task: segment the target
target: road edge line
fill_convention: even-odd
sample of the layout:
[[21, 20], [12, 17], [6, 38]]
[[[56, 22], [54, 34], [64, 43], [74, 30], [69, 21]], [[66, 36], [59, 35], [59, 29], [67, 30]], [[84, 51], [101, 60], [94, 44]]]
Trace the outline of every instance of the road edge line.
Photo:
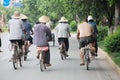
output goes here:
[[99, 49], [102, 53], [103, 54], [104, 54], [108, 61], [115, 69], [119, 74], [120, 72], [120, 68], [112, 59], [107, 52], [106, 53], [103, 49], [99, 48]]

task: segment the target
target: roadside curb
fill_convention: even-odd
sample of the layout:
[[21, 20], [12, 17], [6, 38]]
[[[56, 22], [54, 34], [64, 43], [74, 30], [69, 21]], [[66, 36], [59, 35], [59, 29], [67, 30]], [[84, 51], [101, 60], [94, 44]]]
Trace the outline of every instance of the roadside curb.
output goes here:
[[108, 61], [114, 68], [119, 74], [120, 72], [120, 68], [112, 59], [108, 54], [108, 53], [103, 50], [100, 48], [98, 49], [100, 50], [102, 54], [104, 54]]

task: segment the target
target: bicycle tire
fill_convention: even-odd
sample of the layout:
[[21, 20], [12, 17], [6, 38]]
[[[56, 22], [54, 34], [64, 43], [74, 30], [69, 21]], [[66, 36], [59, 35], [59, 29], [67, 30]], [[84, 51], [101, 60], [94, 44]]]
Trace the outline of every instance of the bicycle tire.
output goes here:
[[42, 73], [45, 68], [46, 70], [46, 66], [44, 62], [44, 56], [46, 56], [42, 54], [44, 54], [43, 51], [41, 51], [40, 56], [40, 69]]
[[13, 66], [15, 70], [18, 68], [18, 53], [16, 45], [14, 48], [13, 61]]
[[53, 40], [53, 46], [55, 46], [55, 40]]
[[61, 60], [67, 59], [66, 58], [65, 51], [66, 53], [65, 49], [66, 51], [65, 47], [66, 49], [65, 44], [64, 42], [61, 42], [60, 55], [61, 53]]
[[43, 64], [41, 58], [40, 61], [40, 69], [43, 73]]
[[24, 57], [24, 61], [28, 60], [27, 59], [27, 52], [25, 50]]
[[61, 60], [63, 60], [63, 55], [61, 53]]
[[85, 50], [85, 54], [86, 62], [86, 70], [89, 70], [89, 61], [90, 63], [89, 54], [89, 50]]
[[22, 56], [20, 54], [18, 55], [19, 63], [20, 67], [22, 67]]

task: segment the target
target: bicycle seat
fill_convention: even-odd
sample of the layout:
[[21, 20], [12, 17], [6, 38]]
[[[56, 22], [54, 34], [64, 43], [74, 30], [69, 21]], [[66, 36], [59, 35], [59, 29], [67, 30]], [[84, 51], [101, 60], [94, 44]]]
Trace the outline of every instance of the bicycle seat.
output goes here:
[[48, 46], [44, 46], [42, 47], [38, 47], [38, 50], [41, 51], [48, 51], [49, 47], [48, 49]]

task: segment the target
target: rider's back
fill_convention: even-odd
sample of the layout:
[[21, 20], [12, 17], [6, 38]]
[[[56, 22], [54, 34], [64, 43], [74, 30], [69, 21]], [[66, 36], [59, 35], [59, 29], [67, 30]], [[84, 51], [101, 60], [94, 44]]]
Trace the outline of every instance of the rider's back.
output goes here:
[[48, 38], [51, 37], [51, 31], [50, 30], [45, 24], [41, 23], [40, 24], [36, 24], [34, 27], [34, 32], [33, 43], [38, 46], [47, 46], [48, 44]]
[[80, 34], [79, 37], [84, 37], [91, 36], [93, 32], [93, 30], [91, 26], [91, 25], [86, 22], [84, 22], [78, 26], [78, 30]]

